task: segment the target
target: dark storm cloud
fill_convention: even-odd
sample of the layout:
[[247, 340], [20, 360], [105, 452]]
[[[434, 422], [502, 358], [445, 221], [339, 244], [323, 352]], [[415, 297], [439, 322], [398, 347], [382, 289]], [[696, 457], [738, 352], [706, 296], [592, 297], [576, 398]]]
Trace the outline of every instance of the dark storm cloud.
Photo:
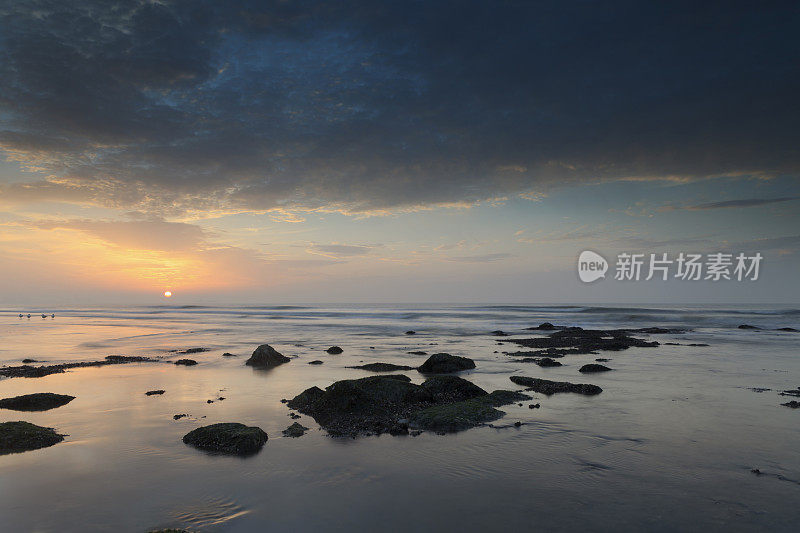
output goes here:
[[2, 2], [0, 9], [0, 145], [8, 155], [45, 173], [43, 182], [0, 186], [6, 201], [59, 197], [165, 214], [188, 209], [338, 208], [358, 211], [477, 200], [542, 189], [556, 184], [605, 179], [695, 178], [729, 174], [789, 175], [799, 170], [796, 93], [800, 92], [800, 40], [793, 37], [800, 18], [797, 3], [686, 3], [600, 2], [567, 4], [562, 2], [206, 2], [189, 0], [158, 2]]

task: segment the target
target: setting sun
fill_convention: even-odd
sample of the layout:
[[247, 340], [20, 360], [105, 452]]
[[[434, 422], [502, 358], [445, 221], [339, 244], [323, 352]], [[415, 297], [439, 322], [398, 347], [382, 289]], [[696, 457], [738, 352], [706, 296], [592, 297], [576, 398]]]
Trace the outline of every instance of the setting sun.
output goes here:
[[172, 294], [171, 291], [165, 291], [164, 293], [164, 297], [169, 298], [173, 295]]

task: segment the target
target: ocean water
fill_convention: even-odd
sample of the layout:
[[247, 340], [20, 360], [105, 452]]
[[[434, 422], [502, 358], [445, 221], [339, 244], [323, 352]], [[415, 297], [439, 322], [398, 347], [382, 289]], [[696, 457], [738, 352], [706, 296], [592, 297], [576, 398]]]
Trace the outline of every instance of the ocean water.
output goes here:
[[[47, 412], [25, 413], [0, 409], [0, 421], [25, 420], [68, 434], [65, 441], [47, 449], [0, 456], [0, 532], [140, 531], [179, 526], [194, 531], [450, 531], [524, 530], [653, 531], [797, 531], [800, 515], [800, 411], [779, 406], [790, 399], [777, 393], [800, 386], [800, 334], [775, 331], [778, 327], [800, 328], [800, 310], [764, 307], [633, 307], [425, 305], [332, 305], [328, 306], [123, 307], [0, 310], [0, 365], [17, 365], [28, 356], [44, 363], [99, 360], [111, 354], [193, 358], [200, 363], [193, 367], [148, 363], [77, 369], [41, 378], [0, 379], [0, 398], [42, 391], [76, 395], [70, 404]], [[592, 398], [573, 394], [535, 395], [540, 410], [514, 405], [501, 408], [508, 414], [493, 425], [454, 434], [344, 439], [329, 438], [307, 415], [298, 421], [312, 430], [297, 440], [280, 436], [292, 421], [282, 400], [313, 386], [374, 374], [345, 366], [378, 361], [417, 365], [426, 358], [407, 351], [444, 352], [473, 357], [478, 368], [459, 374], [487, 390], [518, 389], [508, 378], [514, 374], [601, 385], [605, 392]], [[561, 368], [544, 368], [515, 361], [489, 332], [499, 329], [524, 338], [536, 335], [523, 329], [545, 321], [588, 328], [691, 327], [691, 333], [646, 336], [661, 342], [708, 343], [709, 347], [667, 346], [565, 357]], [[246, 458], [211, 455], [182, 444], [182, 436], [199, 425], [231, 421], [261, 426], [270, 438], [259, 454]], [[261, 343], [268, 343], [294, 360], [270, 371], [243, 366], [247, 357]], [[583, 376], [577, 368], [597, 357], [608, 357], [614, 372]], [[56, 318], [17, 318], [18, 312], [55, 312]], [[206, 347], [206, 352], [183, 356], [170, 351]], [[325, 348], [340, 345], [345, 353], [328, 356]], [[151, 389], [166, 389], [164, 396], [144, 396]], [[760, 326], [762, 330], [737, 330], [742, 323]], [[424, 378], [412, 370], [406, 373], [417, 384]], [[173, 421], [178, 412], [191, 416]]]

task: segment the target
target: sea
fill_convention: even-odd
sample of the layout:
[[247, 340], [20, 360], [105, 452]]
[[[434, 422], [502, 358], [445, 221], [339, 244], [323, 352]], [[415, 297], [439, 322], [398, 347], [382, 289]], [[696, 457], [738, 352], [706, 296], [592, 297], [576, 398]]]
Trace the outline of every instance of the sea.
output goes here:
[[[109, 355], [149, 356], [164, 362], [80, 368], [40, 378], [0, 378], [0, 399], [39, 391], [75, 395], [70, 404], [45, 412], [0, 411], [0, 422], [21, 420], [56, 429], [66, 440], [49, 448], [0, 456], [0, 532], [144, 532], [168, 527], [200, 532], [325, 531], [798, 531], [800, 520], [800, 410], [780, 405], [794, 399], [779, 393], [800, 387], [800, 334], [777, 328], [800, 328], [800, 309], [768, 306], [460, 305], [264, 305], [26, 308], [0, 308], [0, 366], [19, 366], [26, 357], [37, 360], [33, 365], [100, 360]], [[308, 415], [297, 420], [311, 430], [299, 439], [281, 436], [293, 421], [284, 400], [312, 386], [325, 387], [336, 381], [375, 374], [347, 367], [376, 361], [416, 366], [427, 358], [412, 351], [444, 352], [473, 358], [477, 368], [458, 374], [487, 390], [520, 389], [508, 379], [515, 375], [600, 385], [604, 392], [593, 397], [564, 393], [501, 407], [506, 416], [488, 425], [456, 433], [332, 438]], [[542, 368], [505, 353], [521, 349], [504, 341], [546, 334], [527, 329], [542, 322], [599, 329], [657, 327], [689, 329], [685, 333], [638, 335], [661, 346], [563, 357], [561, 368]], [[238, 422], [263, 428], [270, 438], [258, 454], [244, 458], [210, 454], [183, 444], [182, 436], [196, 427], [219, 422]], [[292, 360], [268, 371], [244, 365], [257, 346], [266, 342]], [[601, 356], [614, 371], [584, 376], [577, 369]], [[167, 364], [187, 356], [199, 364], [190, 367]], [[414, 370], [403, 372], [418, 384], [425, 378]], [[324, 351], [333, 344], [344, 349], [339, 356]], [[192, 347], [206, 351], [181, 355]], [[144, 394], [162, 388], [164, 395]], [[760, 329], [739, 329], [743, 323]]]

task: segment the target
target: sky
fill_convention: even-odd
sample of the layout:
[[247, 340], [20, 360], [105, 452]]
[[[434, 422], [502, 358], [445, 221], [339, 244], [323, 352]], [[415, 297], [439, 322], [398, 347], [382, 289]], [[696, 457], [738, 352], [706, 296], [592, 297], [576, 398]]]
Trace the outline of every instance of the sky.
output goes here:
[[[800, 104], [800, 7], [794, 2], [729, 2], [315, 1], [197, 1], [68, 2], [0, 0], [0, 301], [10, 304], [143, 304], [345, 302], [720, 303], [800, 303]], [[614, 280], [614, 266], [619, 253], [676, 254], [762, 253], [759, 280]], [[600, 253], [610, 264], [607, 278], [584, 284], [577, 276], [577, 257], [585, 249]]]

